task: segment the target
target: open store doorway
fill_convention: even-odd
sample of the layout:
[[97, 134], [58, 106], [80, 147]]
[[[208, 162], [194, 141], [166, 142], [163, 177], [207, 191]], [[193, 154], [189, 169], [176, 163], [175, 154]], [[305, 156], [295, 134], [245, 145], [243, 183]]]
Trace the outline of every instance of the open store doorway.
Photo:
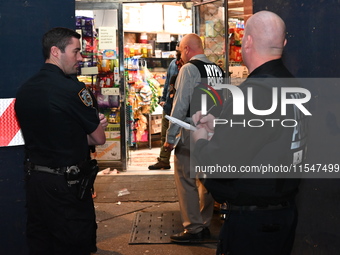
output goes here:
[[[94, 35], [99, 36], [99, 41], [92, 35], [92, 44], [84, 39], [84, 47], [91, 50], [98, 45], [98, 52], [89, 52], [88, 67], [98, 67], [97, 73], [85, 72], [85, 81], [97, 95], [103, 111], [111, 123], [107, 133], [107, 142], [104, 146], [98, 147], [96, 157], [102, 169], [109, 168], [128, 172], [133, 170], [138, 162], [137, 152], [144, 157], [144, 166], [139, 166], [147, 171], [148, 165], [156, 162], [160, 144], [161, 118], [162, 110], [158, 105], [159, 98], [162, 94], [167, 67], [173, 58], [175, 46], [185, 34], [194, 32], [200, 35], [205, 44], [205, 53], [212, 61], [217, 63], [234, 76], [241, 79], [245, 76], [246, 72], [239, 57], [240, 43], [243, 21], [249, 15], [244, 12], [253, 4], [247, 0], [239, 0], [226, 2], [219, 0], [206, 2], [183, 2], [143, 3], [139, 2], [119, 3], [96, 3], [76, 1], [76, 16], [88, 16], [92, 19]], [[101, 49], [105, 43], [107, 48]]]

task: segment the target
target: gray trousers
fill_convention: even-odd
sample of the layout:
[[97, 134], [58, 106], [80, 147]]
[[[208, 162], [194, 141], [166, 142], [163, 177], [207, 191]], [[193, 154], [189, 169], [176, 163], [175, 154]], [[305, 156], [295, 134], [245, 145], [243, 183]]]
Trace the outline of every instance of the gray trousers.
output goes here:
[[200, 232], [205, 227], [209, 227], [213, 213], [214, 201], [211, 195], [204, 187], [198, 179], [194, 178], [190, 178], [190, 157], [190, 131], [182, 129], [182, 138], [178, 143], [175, 149], [175, 160], [174, 162], [175, 170], [174, 174], [178, 197], [179, 201], [181, 218], [184, 229], [193, 234]]

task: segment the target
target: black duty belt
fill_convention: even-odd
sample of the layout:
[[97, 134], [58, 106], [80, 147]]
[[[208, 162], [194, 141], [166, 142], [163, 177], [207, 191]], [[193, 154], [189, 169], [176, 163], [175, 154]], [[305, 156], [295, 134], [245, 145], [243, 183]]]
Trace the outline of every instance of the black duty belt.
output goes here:
[[276, 205], [258, 206], [254, 205], [250, 206], [239, 206], [231, 205], [229, 206], [229, 210], [234, 211], [253, 211], [270, 210], [277, 210], [289, 207], [291, 206], [291, 203], [284, 203]]
[[65, 167], [53, 168], [44, 166], [34, 165], [31, 170], [43, 172], [59, 175], [64, 175], [68, 168], [69, 167]]

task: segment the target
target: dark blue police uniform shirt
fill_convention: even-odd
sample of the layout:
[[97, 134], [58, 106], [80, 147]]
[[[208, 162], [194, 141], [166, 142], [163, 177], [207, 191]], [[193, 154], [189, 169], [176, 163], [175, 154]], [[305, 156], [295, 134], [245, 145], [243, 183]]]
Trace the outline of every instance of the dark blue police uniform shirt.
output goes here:
[[[284, 128], [277, 124], [274, 129], [269, 125], [265, 125], [261, 128], [241, 127], [238, 125], [231, 127], [227, 125], [218, 125], [215, 129], [215, 134], [210, 141], [202, 139], [197, 141], [193, 154], [198, 162], [202, 165], [238, 166], [248, 166], [264, 164], [270, 164], [274, 166], [290, 164], [294, 152], [291, 148], [293, 128]], [[292, 200], [298, 191], [299, 179], [266, 179], [256, 178], [250, 179], [244, 178], [239, 178], [234, 175], [233, 179], [216, 179], [212, 181], [207, 180], [205, 185], [217, 201], [221, 202], [228, 201], [233, 204], [238, 205], [261, 205], [276, 204], [287, 201]], [[272, 103], [271, 90], [273, 84], [264, 82], [261, 86], [252, 84], [255, 81], [248, 78], [286, 78], [293, 78], [280, 59], [267, 62], [253, 71], [245, 82], [238, 87], [245, 93], [248, 86], [252, 86], [254, 91], [253, 102], [256, 109], [269, 109]], [[275, 119], [280, 119], [280, 111], [277, 110], [269, 116], [255, 116], [246, 110], [244, 116], [240, 116], [232, 115], [232, 97], [224, 103], [223, 109], [219, 118], [224, 119], [232, 118], [236, 122], [241, 123], [243, 119], [260, 119], [264, 118]], [[290, 119], [294, 118], [293, 114], [294, 112], [292, 106], [288, 110], [286, 118]], [[291, 84], [277, 83], [277, 86], [289, 85]]]
[[98, 112], [93, 106], [91, 97], [84, 84], [73, 77], [66, 75], [58, 66], [51, 64], [44, 64], [41, 70], [34, 76], [21, 86], [17, 94], [15, 108], [25, 141], [25, 145], [31, 162], [35, 164], [51, 167], [59, 167], [73, 165], [86, 159], [88, 155], [88, 148], [87, 135], [95, 131], [99, 124]]

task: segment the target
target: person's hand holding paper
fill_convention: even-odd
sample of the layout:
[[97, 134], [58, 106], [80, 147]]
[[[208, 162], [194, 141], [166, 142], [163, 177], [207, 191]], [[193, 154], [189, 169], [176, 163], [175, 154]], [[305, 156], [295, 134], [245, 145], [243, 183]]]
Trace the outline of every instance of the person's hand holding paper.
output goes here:
[[215, 117], [213, 115], [209, 114], [207, 116], [203, 116], [201, 113], [201, 111], [197, 111], [192, 117], [192, 119], [194, 123], [198, 123], [199, 121], [199, 125], [195, 127], [198, 129], [193, 134], [193, 136], [192, 136], [195, 142], [200, 139], [205, 139], [210, 140], [214, 131], [214, 121]]

